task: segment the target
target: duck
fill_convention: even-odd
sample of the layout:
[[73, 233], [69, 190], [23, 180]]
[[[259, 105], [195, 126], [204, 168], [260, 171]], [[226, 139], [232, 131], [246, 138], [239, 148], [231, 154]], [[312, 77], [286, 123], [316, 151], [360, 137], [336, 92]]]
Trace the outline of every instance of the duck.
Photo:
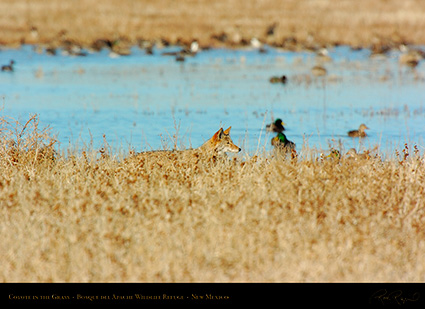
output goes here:
[[351, 137], [366, 137], [367, 135], [365, 131], [366, 129], [370, 129], [364, 124], [361, 124], [358, 130], [352, 130], [348, 132], [348, 136]]
[[188, 53], [192, 55], [195, 55], [200, 49], [199, 44], [197, 40], [193, 40], [190, 45], [190, 47]]
[[391, 47], [388, 43], [384, 42], [383, 42], [378, 39], [379, 40], [375, 40], [375, 41], [370, 48], [371, 52], [370, 57], [383, 56], [384, 56], [389, 52], [391, 51]]
[[259, 53], [267, 53], [267, 49], [266, 49], [261, 41], [254, 37], [249, 41], [249, 44], [247, 41], [242, 43], [244, 45], [250, 45], [252, 48], [257, 49]]
[[257, 38], [253, 37], [252, 39], [251, 37], [250, 44], [253, 48], [260, 48], [262, 47], [262, 43]]
[[52, 56], [56, 55], [56, 48], [53, 46], [49, 46], [45, 48], [45, 51], [47, 55], [51, 55]]
[[284, 128], [285, 123], [279, 118], [272, 123], [267, 125], [266, 126], [266, 131], [271, 132], [275, 132], [280, 133], [285, 130], [285, 126]]
[[132, 51], [131, 50], [131, 42], [128, 38], [124, 37], [120, 37], [116, 39], [107, 43], [107, 45], [109, 48], [109, 57], [112, 58], [118, 58], [121, 56], [127, 56], [131, 55]]
[[399, 56], [399, 62], [400, 64], [408, 66], [408, 67], [415, 68], [423, 58], [423, 54], [419, 51], [415, 50], [410, 50], [406, 48], [407, 51]]
[[328, 62], [332, 61], [332, 59], [329, 55], [329, 53], [327, 49], [326, 48], [322, 48], [318, 50], [317, 50], [316, 54], [316, 58], [321, 62]]
[[152, 55], [154, 54], [153, 50], [153, 46], [150, 46], [145, 48], [145, 53], [148, 55]]
[[103, 49], [106, 48], [110, 49], [111, 47], [112, 49], [113, 43], [111, 40], [107, 39], [95, 39], [90, 46], [90, 50], [94, 52], [99, 52]]
[[276, 22], [267, 27], [266, 32], [266, 36], [273, 36], [275, 34], [275, 30], [278, 25], [278, 23]]
[[80, 45], [69, 40], [66, 40], [62, 42], [62, 45], [63, 49], [61, 53], [64, 56], [87, 56], [87, 53], [82, 50], [84, 49]]
[[131, 55], [131, 48], [132, 47], [121, 44], [117, 43], [118, 44], [114, 44], [111, 50], [111, 52], [116, 54], [119, 56], [127, 56]]
[[341, 159], [341, 155], [340, 151], [336, 149], [332, 149], [330, 153], [327, 157], [328, 158], [336, 160], [340, 160]]
[[162, 55], [165, 56], [174, 56], [176, 57], [176, 61], [184, 61], [184, 58], [188, 56], [195, 56], [199, 51], [200, 50], [198, 41], [197, 40], [193, 40], [190, 45], [189, 47], [185, 47], [178, 51], [174, 52], [163, 52]]
[[140, 46], [138, 47], [145, 50], [145, 54], [149, 55], [153, 55], [154, 53], [154, 47], [155, 43], [151, 41], [143, 39], [138, 39], [137, 45]]
[[317, 65], [318, 66], [314, 66], [311, 70], [312, 74], [316, 76], [325, 76], [327, 74], [327, 70], [323, 66]]
[[281, 77], [276, 76], [272, 76], [269, 80], [269, 82], [274, 84], [275, 83], [280, 83], [285, 84], [287, 82], [287, 78], [286, 75], [282, 75]]
[[366, 151], [362, 153], [358, 153], [355, 148], [351, 148], [347, 151], [346, 156], [347, 158], [352, 159], [365, 160], [369, 160], [371, 157], [370, 151]]
[[285, 134], [279, 132], [276, 136], [271, 139], [271, 143], [276, 149], [283, 150], [283, 151], [288, 153], [294, 151], [295, 151], [296, 146], [293, 142], [288, 140]]
[[15, 64], [14, 60], [10, 60], [10, 61], [9, 65], [4, 65], [1, 67], [1, 71], [6, 72], [13, 72], [14, 70], [13, 65]]
[[193, 40], [190, 44], [189, 46], [186, 46], [178, 53], [182, 56], [195, 56], [200, 50], [199, 44], [197, 40]]
[[185, 57], [181, 55], [177, 55], [175, 59], [177, 63], [178, 62], [184, 62], [185, 61]]

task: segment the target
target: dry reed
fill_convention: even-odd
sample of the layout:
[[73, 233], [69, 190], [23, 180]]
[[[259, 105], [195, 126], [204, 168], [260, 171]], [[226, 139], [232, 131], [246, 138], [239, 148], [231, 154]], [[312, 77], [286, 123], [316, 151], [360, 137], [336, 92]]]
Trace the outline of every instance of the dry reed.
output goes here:
[[140, 160], [128, 157], [123, 160], [106, 150], [59, 154], [54, 150], [55, 144], [47, 129], [38, 129], [37, 116], [25, 124], [1, 119], [0, 168], [0, 227], [2, 242], [0, 246], [0, 281], [8, 282], [203, 282], [362, 281], [425, 281], [425, 198], [425, 177], [424, 158], [416, 151], [410, 151], [408, 146], [396, 157], [383, 161], [377, 155], [362, 159], [344, 158], [336, 159], [295, 157], [285, 160], [280, 156], [275, 155], [211, 162], [201, 161], [189, 166], [177, 156], [159, 164], [156, 160]]

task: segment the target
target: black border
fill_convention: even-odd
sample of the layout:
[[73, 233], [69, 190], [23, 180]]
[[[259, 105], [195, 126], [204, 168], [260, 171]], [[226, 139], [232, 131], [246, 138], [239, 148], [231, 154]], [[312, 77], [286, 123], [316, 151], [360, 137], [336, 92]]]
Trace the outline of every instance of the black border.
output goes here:
[[16, 307], [22, 305], [51, 305], [55, 306], [68, 305], [115, 305], [119, 304], [138, 307], [142, 306], [171, 305], [217, 305], [221, 306], [250, 305], [267, 305], [280, 307], [305, 306], [355, 306], [381, 308], [386, 308], [394, 306], [400, 308], [425, 308], [425, 284], [419, 283], [3, 283], [0, 287], [0, 304], [5, 304], [7, 308]]

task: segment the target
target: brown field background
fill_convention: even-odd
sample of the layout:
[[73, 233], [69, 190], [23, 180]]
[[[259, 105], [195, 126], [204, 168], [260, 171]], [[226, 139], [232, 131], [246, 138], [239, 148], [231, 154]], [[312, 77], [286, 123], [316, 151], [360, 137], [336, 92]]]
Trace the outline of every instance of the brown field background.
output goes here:
[[70, 151], [60, 154], [53, 152], [55, 141], [46, 129], [39, 129], [36, 117], [23, 125], [2, 118], [2, 139], [0, 150], [0, 228], [2, 239], [0, 246], [0, 280], [4, 282], [289, 282], [380, 282], [384, 281], [419, 282], [425, 280], [425, 174], [424, 159], [415, 148], [406, 147], [385, 162], [376, 154], [368, 159], [351, 159], [331, 160], [307, 152], [291, 159], [269, 154], [215, 162], [203, 161], [189, 165], [179, 157], [166, 161], [133, 158], [109, 153], [107, 145], [101, 150], [88, 149], [78, 154]]
[[[174, 43], [180, 40], [186, 41], [196, 38], [203, 45], [232, 44], [255, 37], [269, 43], [280, 44], [285, 40], [292, 39], [305, 44], [344, 44], [367, 47], [382, 41], [400, 43], [425, 44], [425, 18], [425, 2], [421, 0], [355, 0], [264, 0], [260, 1], [222, 0], [209, 1], [205, 0], [147, 0], [143, 1], [129, 0], [75, 0], [71, 1], [53, 0], [2, 0], [0, 4], [0, 43], [10, 45], [25, 43], [50, 43], [60, 36], [86, 45], [99, 38], [108, 39], [126, 38], [132, 41], [142, 38], [152, 40], [162, 38]], [[273, 36], [266, 36], [266, 28], [274, 23], [278, 23]], [[210, 37], [226, 33], [227, 41], [219, 42]], [[37, 28], [37, 33], [30, 31]]]

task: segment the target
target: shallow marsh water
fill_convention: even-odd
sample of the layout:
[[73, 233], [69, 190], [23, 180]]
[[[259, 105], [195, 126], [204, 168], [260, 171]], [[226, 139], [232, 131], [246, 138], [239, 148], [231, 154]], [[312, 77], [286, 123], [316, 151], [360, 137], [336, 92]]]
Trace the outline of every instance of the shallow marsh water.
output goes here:
[[[265, 131], [265, 125], [275, 118], [282, 118], [285, 123], [287, 137], [297, 144], [297, 150], [302, 151], [304, 145], [319, 152], [326, 152], [333, 146], [346, 149], [354, 147], [358, 149], [378, 147], [384, 154], [402, 149], [405, 143], [417, 145], [421, 152], [424, 148], [425, 125], [425, 66], [422, 62], [414, 70], [398, 64], [399, 52], [392, 52], [384, 57], [370, 57], [370, 50], [353, 51], [348, 47], [339, 47], [329, 50], [332, 61], [323, 63], [329, 73], [323, 77], [314, 77], [310, 70], [319, 60], [313, 52], [290, 52], [267, 48], [267, 54], [254, 49], [237, 50], [219, 49], [204, 50], [183, 62], [176, 62], [174, 57], [160, 55], [163, 51], [178, 50], [178, 47], [154, 50], [154, 55], [147, 55], [144, 50], [134, 47], [130, 56], [111, 58], [106, 50], [80, 57], [36, 53], [31, 45], [17, 49], [4, 49], [0, 51], [1, 64], [7, 64], [11, 58], [16, 61], [14, 72], [0, 72], [1, 116], [9, 116], [25, 122], [31, 114], [38, 114], [42, 125], [49, 125], [57, 136], [61, 149], [91, 146], [96, 149], [104, 146], [104, 135], [111, 149], [127, 151], [131, 149], [138, 151], [167, 148], [172, 149], [177, 136], [177, 148], [198, 147], [221, 127], [232, 126], [232, 139], [249, 155], [271, 149], [270, 140], [274, 135]], [[366, 132], [370, 135], [360, 142], [347, 136], [347, 130], [356, 129], [363, 122], [371, 129]], [[287, 84], [269, 84], [269, 77], [285, 74], [288, 78]]]

